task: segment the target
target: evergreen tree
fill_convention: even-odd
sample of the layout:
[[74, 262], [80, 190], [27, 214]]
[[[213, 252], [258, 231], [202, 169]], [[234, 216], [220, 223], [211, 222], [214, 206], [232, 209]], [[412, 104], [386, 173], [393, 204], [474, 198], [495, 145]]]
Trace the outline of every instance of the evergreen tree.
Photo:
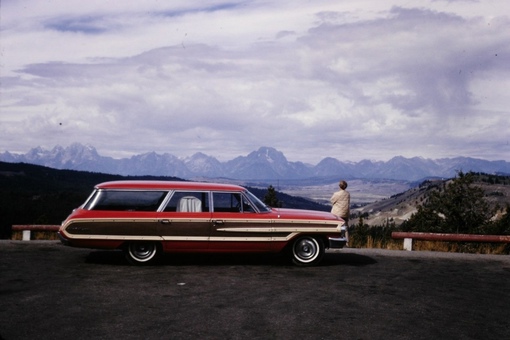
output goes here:
[[276, 192], [276, 191], [272, 185], [270, 185], [266, 194], [264, 197], [264, 203], [271, 207], [280, 207], [280, 203], [277, 197]]
[[483, 233], [485, 228], [490, 224], [490, 220], [492, 213], [484, 197], [483, 189], [473, 185], [474, 179], [474, 173], [469, 173], [465, 174], [459, 171], [458, 177], [455, 178], [441, 190], [432, 192], [428, 200], [424, 205], [419, 207], [417, 212], [402, 226], [405, 231], [420, 231], [454, 233]]

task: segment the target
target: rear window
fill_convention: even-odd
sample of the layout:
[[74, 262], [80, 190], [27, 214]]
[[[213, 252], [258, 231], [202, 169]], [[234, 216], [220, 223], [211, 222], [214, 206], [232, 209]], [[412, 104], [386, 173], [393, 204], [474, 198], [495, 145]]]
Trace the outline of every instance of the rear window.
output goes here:
[[88, 202], [84, 208], [90, 210], [130, 211], [156, 211], [164, 199], [167, 193], [166, 191], [139, 191], [117, 190], [98, 190]]

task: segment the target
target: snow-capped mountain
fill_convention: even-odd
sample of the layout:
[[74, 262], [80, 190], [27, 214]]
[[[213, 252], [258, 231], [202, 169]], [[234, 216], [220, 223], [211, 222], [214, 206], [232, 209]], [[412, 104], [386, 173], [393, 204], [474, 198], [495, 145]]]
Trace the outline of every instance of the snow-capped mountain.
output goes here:
[[266, 147], [262, 147], [246, 156], [240, 156], [226, 163], [224, 167], [225, 177], [240, 179], [275, 179], [279, 178], [292, 179], [312, 177], [313, 173], [311, 168], [300, 162], [289, 162], [286, 158], [283, 153], [273, 148]]
[[15, 163], [22, 162], [46, 166], [58, 169], [67, 169], [127, 175], [173, 176], [188, 179], [201, 177], [214, 178], [222, 177], [243, 180], [292, 180], [316, 178], [330, 178], [389, 179], [415, 181], [428, 177], [454, 177], [458, 171], [466, 172], [470, 171], [490, 173], [510, 173], [510, 163], [505, 161], [491, 161], [462, 157], [433, 160], [418, 157], [408, 158], [397, 156], [386, 162], [365, 160], [358, 162], [343, 162], [329, 156], [316, 165], [311, 165], [300, 162], [289, 162], [282, 152], [270, 147], [262, 147], [246, 156], [241, 156], [226, 162], [220, 162], [215, 158], [201, 153], [197, 153], [183, 160], [169, 153], [160, 154], [151, 152], [133, 156], [129, 158], [116, 159], [99, 155], [94, 147], [76, 143], [66, 147], [56, 146], [49, 151], [37, 146], [25, 154], [14, 154], [7, 151], [0, 154], [0, 161]]
[[215, 178], [224, 176], [224, 169], [223, 164], [219, 162], [216, 158], [209, 156], [199, 152], [188, 158], [184, 159], [184, 164], [188, 170], [196, 176], [199, 176]]

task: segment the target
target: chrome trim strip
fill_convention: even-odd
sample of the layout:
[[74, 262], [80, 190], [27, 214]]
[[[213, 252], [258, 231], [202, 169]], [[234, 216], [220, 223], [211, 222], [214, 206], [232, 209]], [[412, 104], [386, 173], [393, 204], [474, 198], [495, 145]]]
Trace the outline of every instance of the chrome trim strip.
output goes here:
[[175, 236], [137, 236], [129, 235], [131, 236], [113, 235], [73, 235], [68, 238], [67, 234], [65, 239], [69, 241], [76, 240], [138, 240], [161, 241], [181, 241], [198, 242], [196, 241], [205, 242], [209, 241], [212, 242], [278, 242], [287, 241], [296, 235], [295, 233], [287, 235], [286, 237], [197, 237]]
[[83, 235], [85, 234], [71, 235], [64, 232], [67, 240], [71, 241], [74, 240], [144, 240], [157, 241], [161, 241], [164, 239], [159, 236], [146, 236], [128, 235], [130, 236], [122, 235]]
[[338, 228], [332, 229], [334, 228], [304, 228], [282, 227], [272, 227], [262, 228], [264, 227], [258, 228], [220, 228], [216, 231], [233, 232], [249, 232], [247, 233], [256, 232], [269, 232], [273, 233], [284, 232], [298, 232], [302, 233], [317, 232], [321, 232], [325, 233], [330, 232], [336, 232], [340, 230]]
[[[262, 220], [256, 219], [243, 219], [221, 218], [212, 218], [209, 216], [201, 218], [192, 218], [186, 217], [178, 218], [180, 217], [165, 218], [165, 216], [158, 216], [158, 218], [91, 218], [73, 219], [67, 222], [63, 227], [64, 229], [71, 224], [77, 222], [86, 223], [109, 222], [128, 222], [132, 223], [141, 222], [157, 222], [164, 220], [179, 222], [214, 222], [215, 220], [232, 223], [270, 224], [307, 224], [330, 225], [336, 225], [336, 229], [340, 230], [343, 225], [334, 220], [330, 221], [318, 220], [276, 220], [266, 219]], [[326, 232], [332, 229], [327, 228]], [[278, 228], [278, 227], [269, 228], [269, 229]], [[254, 228], [245, 228], [248, 229], [256, 229]], [[241, 228], [233, 228], [237, 230]], [[227, 227], [222, 229], [228, 229]]]

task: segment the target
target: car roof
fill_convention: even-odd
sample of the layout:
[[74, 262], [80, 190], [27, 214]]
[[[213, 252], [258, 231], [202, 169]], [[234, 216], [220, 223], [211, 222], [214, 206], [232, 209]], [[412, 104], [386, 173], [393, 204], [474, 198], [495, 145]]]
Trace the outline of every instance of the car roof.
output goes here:
[[229, 191], [245, 191], [245, 188], [237, 185], [216, 183], [198, 182], [176, 181], [167, 181], [145, 180], [125, 180], [121, 181], [113, 181], [101, 183], [95, 186], [98, 189], [134, 189], [138, 190], [142, 189], [157, 190], [183, 190], [181, 189], [190, 190], [206, 190]]

